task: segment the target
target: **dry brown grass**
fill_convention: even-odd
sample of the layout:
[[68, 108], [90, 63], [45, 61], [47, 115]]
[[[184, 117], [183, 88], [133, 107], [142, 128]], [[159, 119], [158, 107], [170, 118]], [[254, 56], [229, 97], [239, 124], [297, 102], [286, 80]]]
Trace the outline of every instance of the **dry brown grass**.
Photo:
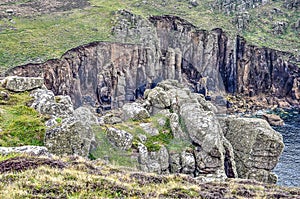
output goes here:
[[[8, 169], [0, 175], [0, 198], [100, 198], [233, 198], [296, 198], [300, 193], [300, 188], [285, 188], [256, 182], [247, 180], [234, 180], [232, 179], [222, 183], [218, 182], [205, 183], [185, 175], [159, 175], [140, 172], [127, 169], [110, 166], [99, 160], [95, 161], [91, 161], [78, 157], [67, 157], [61, 158], [55, 157], [51, 159], [43, 157], [36, 157], [23, 156], [16, 157], [0, 162], [0, 168], [12, 161], [14, 166], [19, 160], [25, 168], [21, 169], [17, 171], [13, 168]], [[26, 166], [30, 163], [36, 162], [38, 166], [34, 168]], [[41, 164], [48, 161], [53, 164]], [[64, 166], [56, 166], [57, 163]]]

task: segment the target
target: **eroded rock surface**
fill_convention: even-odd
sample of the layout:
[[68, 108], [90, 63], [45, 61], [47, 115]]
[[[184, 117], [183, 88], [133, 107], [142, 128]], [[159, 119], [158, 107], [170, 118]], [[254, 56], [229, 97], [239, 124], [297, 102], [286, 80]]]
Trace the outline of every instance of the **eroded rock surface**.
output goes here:
[[[275, 183], [277, 178], [271, 171], [277, 163], [284, 146], [282, 140], [282, 136], [273, 130], [265, 120], [259, 119], [227, 117], [217, 117], [215, 114], [215, 107], [209, 102], [205, 100], [203, 95], [192, 93], [189, 89], [185, 88], [177, 80], [165, 80], [157, 85], [154, 89], [145, 90], [144, 100], [139, 102], [149, 110], [153, 110], [154, 107], [159, 108], [159, 112], [155, 111], [151, 113], [153, 117], [159, 115], [163, 118], [157, 119], [158, 124], [164, 126], [168, 123], [168, 127], [172, 132], [172, 139], [176, 142], [181, 142], [190, 143], [177, 147], [181, 145], [169, 145], [167, 142], [157, 149], [152, 146], [162, 141], [157, 140], [150, 144], [149, 140], [156, 136], [161, 136], [163, 132], [159, 131], [153, 127], [151, 123], [143, 123], [143, 119], [134, 121], [141, 123], [137, 126], [143, 130], [139, 135], [137, 131], [132, 136], [128, 132], [119, 134], [122, 130], [114, 129], [114, 133], [107, 133], [109, 138], [113, 135], [118, 138], [109, 139], [122, 150], [131, 148], [132, 140], [134, 141], [138, 154], [139, 168], [144, 171], [162, 173], [182, 173], [197, 177], [203, 176], [207, 181], [218, 180], [223, 180], [226, 178], [248, 178], [270, 183]], [[160, 95], [165, 96], [164, 100], [169, 102], [168, 106], [163, 105]], [[130, 142], [123, 141], [130, 137]], [[157, 134], [152, 132], [157, 130]], [[156, 94], [157, 98], [152, 97]], [[159, 139], [166, 139], [162, 137]]]
[[231, 144], [234, 150], [234, 157], [239, 178], [243, 178], [254, 179], [270, 183], [274, 183], [277, 181], [277, 177], [271, 171], [276, 165], [283, 150], [284, 146], [282, 136], [277, 132], [273, 130], [265, 120], [254, 118], [239, 118], [230, 117], [226, 118], [219, 118], [220, 121], [222, 121], [224, 129], [224, 134]]
[[70, 97], [61, 95], [55, 96], [53, 92], [49, 90], [41, 89], [37, 89], [32, 92], [31, 95], [34, 99], [34, 100], [31, 106], [37, 110], [41, 114], [47, 115], [51, 118], [45, 122], [46, 126], [48, 127], [46, 131], [44, 142], [45, 145], [50, 152], [57, 155], [74, 155], [72, 154], [80, 155], [86, 157], [89, 153], [91, 149], [96, 147], [95, 137], [92, 126], [98, 123], [97, 119], [92, 112], [88, 108], [84, 107], [80, 107], [74, 110], [73, 104]]
[[6, 78], [5, 78], [2, 83], [4, 87], [5, 88], [12, 91], [17, 92], [29, 91], [38, 88], [42, 88], [40, 87], [44, 86], [44, 79], [39, 77], [34, 78], [22, 77], [14, 76], [10, 76]]
[[[129, 101], [133, 101], [143, 96], [143, 92], [148, 88], [152, 88], [159, 82], [165, 79], [175, 79], [188, 85], [195, 92], [209, 96], [214, 102], [217, 96], [222, 96], [226, 93], [232, 93], [250, 97], [264, 95], [268, 97], [265, 106], [275, 104], [281, 100], [289, 101], [285, 106], [299, 105], [298, 95], [299, 91], [299, 69], [292, 55], [267, 48], [250, 45], [243, 38], [238, 36], [234, 39], [230, 39], [221, 29], [215, 29], [211, 31], [200, 30], [192, 24], [178, 17], [170, 16], [153, 16], [146, 20], [127, 11], [119, 11], [118, 20], [113, 31], [116, 40], [120, 43], [96, 42], [81, 46], [68, 51], [60, 59], [47, 61], [41, 64], [30, 64], [19, 66], [7, 71], [6, 75], [14, 75], [43, 77], [47, 88], [52, 90], [57, 95], [70, 95], [75, 107], [87, 104], [99, 107], [103, 111], [122, 106]], [[160, 105], [168, 106], [168, 102], [161, 101]], [[130, 42], [135, 44], [124, 44], [120, 42]], [[259, 103], [259, 99], [254, 102]]]

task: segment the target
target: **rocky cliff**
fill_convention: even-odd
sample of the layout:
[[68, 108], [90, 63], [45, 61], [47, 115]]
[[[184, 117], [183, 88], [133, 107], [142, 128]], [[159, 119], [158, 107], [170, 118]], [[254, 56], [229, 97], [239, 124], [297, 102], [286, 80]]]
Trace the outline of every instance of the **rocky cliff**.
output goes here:
[[[119, 19], [113, 30], [117, 43], [95, 42], [69, 50], [59, 60], [50, 60], [41, 64], [29, 64], [16, 67], [7, 71], [5, 75], [36, 76], [44, 77], [47, 88], [53, 90], [55, 94], [65, 94], [70, 95], [76, 107], [86, 103], [95, 106], [101, 106], [103, 110], [122, 106], [124, 102], [133, 101], [143, 94], [144, 89], [153, 87], [163, 79], [176, 79], [189, 85], [192, 90], [210, 96], [215, 100], [217, 96], [223, 96], [227, 93], [251, 97], [264, 95], [267, 100], [266, 105], [278, 106], [278, 99], [288, 100], [286, 106], [299, 105], [300, 79], [299, 67], [288, 59], [289, 54], [266, 48], [261, 48], [247, 44], [244, 38], [238, 36], [232, 40], [220, 29], [215, 29], [211, 31], [200, 30], [196, 27], [183, 19], [172, 16], [158, 16], [151, 17], [147, 20], [126, 11], [119, 11]], [[136, 44], [126, 44], [130, 42]]]

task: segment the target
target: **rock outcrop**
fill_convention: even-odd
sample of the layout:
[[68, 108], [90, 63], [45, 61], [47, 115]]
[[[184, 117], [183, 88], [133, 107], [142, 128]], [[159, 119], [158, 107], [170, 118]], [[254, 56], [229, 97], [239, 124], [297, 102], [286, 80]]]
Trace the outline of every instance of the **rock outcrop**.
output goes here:
[[[230, 39], [221, 29], [215, 29], [211, 31], [200, 30], [190, 23], [180, 18], [172, 16], [152, 16], [147, 20], [126, 11], [119, 11], [118, 20], [113, 32], [118, 43], [96, 42], [75, 48], [65, 53], [60, 59], [47, 61], [41, 64], [30, 64], [16, 67], [7, 71], [6, 75], [13, 75], [43, 77], [47, 88], [51, 90], [57, 95], [70, 95], [75, 107], [87, 104], [94, 106], [99, 106], [101, 110], [108, 110], [112, 108], [121, 107], [125, 102], [133, 101], [142, 96], [146, 88], [153, 88], [156, 84], [164, 79], [176, 79], [184, 82], [195, 92], [210, 96], [212, 100], [227, 93], [248, 96], [256, 96], [265, 95], [271, 99], [266, 103], [275, 103], [282, 99], [288, 101], [288, 105], [299, 105], [298, 95], [299, 87], [299, 67], [287, 57], [293, 59], [292, 55], [267, 48], [248, 45], [244, 38], [238, 36], [234, 39]], [[135, 44], [125, 44], [120, 42], [130, 42]]]
[[2, 81], [2, 83], [4, 87], [5, 88], [12, 91], [17, 92], [29, 91], [38, 88], [42, 88], [40, 87], [44, 86], [44, 79], [40, 77], [34, 78], [23, 77], [13, 76], [9, 76]]
[[250, 9], [269, 3], [270, 0], [216, 0], [214, 3], [213, 7], [227, 14], [233, 14], [231, 13], [241, 12]]
[[74, 110], [73, 104], [70, 97], [61, 95], [55, 96], [52, 91], [47, 90], [43, 89], [37, 89], [33, 91], [32, 90], [31, 95], [34, 99], [34, 100], [31, 106], [37, 110], [41, 114], [47, 115], [51, 118], [45, 122], [47, 127], [44, 142], [45, 145], [50, 152], [57, 155], [65, 155], [63, 154], [71, 155], [75, 154], [87, 157], [91, 149], [95, 147], [95, 136], [92, 129], [92, 125], [94, 125], [98, 122], [96, 117], [91, 113], [90, 109], [84, 107], [80, 107]]
[[224, 131], [225, 136], [231, 144], [234, 150], [234, 157], [236, 165], [237, 173], [240, 178], [254, 179], [270, 183], [276, 183], [277, 177], [270, 171], [276, 166], [279, 157], [283, 150], [284, 146], [282, 136], [277, 132], [272, 129], [265, 120], [253, 118], [240, 118], [229, 117], [225, 118], [219, 118], [222, 124]]
[[131, 148], [133, 139], [133, 136], [129, 133], [123, 130], [121, 130], [113, 128], [108, 128], [107, 131], [107, 136], [110, 141], [117, 147], [123, 150], [127, 150]]
[[[215, 107], [209, 102], [204, 100], [204, 96], [196, 93], [192, 93], [189, 89], [185, 88], [176, 80], [167, 80], [159, 83], [154, 89], [145, 90], [144, 100], [140, 101], [140, 107], [142, 105], [152, 113], [151, 118], [148, 119], [149, 123], [145, 123], [143, 118], [134, 120], [135, 124], [125, 121], [115, 126], [107, 127], [106, 134], [107, 138], [116, 146], [122, 150], [133, 151], [132, 156], [138, 157], [139, 168], [144, 171], [149, 172], [155, 172], [160, 174], [169, 173], [183, 173], [195, 177], [205, 177], [206, 181], [215, 180], [223, 180], [226, 178], [248, 178], [270, 183], [275, 183], [277, 178], [271, 171], [277, 163], [284, 146], [281, 135], [273, 130], [266, 121], [261, 119], [222, 117], [215, 116]], [[161, 98], [170, 103], [166, 107], [162, 100], [156, 100]], [[150, 123], [152, 117], [158, 118], [154, 123]], [[128, 132], [122, 129], [122, 127], [129, 130]], [[167, 136], [170, 131], [172, 136]], [[123, 106], [131, 106], [127, 104]]]
[[82, 156], [87, 157], [91, 149], [92, 143], [95, 139], [95, 136], [91, 127], [92, 126], [85, 125], [83, 122], [71, 117], [72, 118], [67, 118], [62, 120], [61, 124], [52, 128], [51, 128], [46, 131], [44, 143], [50, 152], [57, 155], [72, 155], [74, 154]]

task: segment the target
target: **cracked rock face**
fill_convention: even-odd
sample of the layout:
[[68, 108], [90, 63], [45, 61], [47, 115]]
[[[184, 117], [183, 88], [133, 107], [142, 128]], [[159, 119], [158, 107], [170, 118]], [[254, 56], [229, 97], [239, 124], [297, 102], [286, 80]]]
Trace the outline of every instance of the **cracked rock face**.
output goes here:
[[285, 98], [290, 104], [299, 105], [299, 67], [286, 57], [293, 59], [292, 55], [267, 48], [250, 45], [243, 38], [238, 36], [234, 39], [230, 39], [221, 29], [215, 29], [211, 31], [200, 30], [192, 24], [178, 17], [170, 16], [152, 16], [148, 20], [126, 11], [119, 11], [116, 25], [113, 31], [117, 43], [101, 42], [95, 42], [72, 49], [65, 53], [60, 59], [50, 60], [41, 64], [29, 64], [8, 70], [5, 75], [11, 75], [43, 77], [47, 88], [51, 90], [57, 95], [70, 95], [75, 108], [87, 104], [100, 107], [104, 111], [113, 108], [122, 107], [125, 103], [134, 101], [138, 98], [142, 97], [145, 90], [154, 87], [161, 81], [167, 79], [175, 79], [187, 85], [195, 92], [207, 95], [223, 96], [227, 93], [241, 94], [247, 96], [255, 96], [272, 93], [272, 101]]
[[32, 91], [31, 96], [33, 96], [34, 100], [31, 106], [39, 112], [39, 113], [48, 115], [51, 117], [46, 123], [47, 128], [45, 136], [44, 143], [50, 153], [57, 155], [65, 155], [63, 154], [72, 155], [74, 154], [82, 156], [87, 157], [90, 151], [95, 145], [95, 136], [92, 129], [92, 125], [97, 124], [97, 119], [91, 112], [88, 108], [83, 107], [77, 108], [75, 111], [70, 96], [55, 96], [52, 91], [42, 89], [39, 89]]
[[6, 89], [16, 92], [30, 91], [34, 89], [43, 87], [44, 85], [44, 79], [39, 77], [35, 78], [21, 77], [15, 76], [11, 76], [4, 79], [2, 84], [3, 84]]
[[234, 159], [236, 163], [237, 171], [239, 177], [242, 178], [255, 179], [266, 182], [271, 183], [275, 183], [277, 180], [277, 178], [271, 171], [276, 165], [283, 150], [284, 146], [283, 140], [281, 135], [277, 132], [273, 130], [265, 120], [253, 118], [221, 118], [220, 121], [224, 123], [226, 129], [224, 132], [225, 136], [231, 144], [234, 150]]
[[62, 124], [56, 127], [47, 130], [45, 136], [45, 142], [44, 140], [45, 145], [51, 153], [58, 155], [74, 155], [74, 154], [86, 157], [88, 156], [90, 149], [92, 140], [95, 140], [94, 135], [90, 126], [85, 126], [82, 122], [77, 120], [73, 118], [67, 118], [62, 121]]

